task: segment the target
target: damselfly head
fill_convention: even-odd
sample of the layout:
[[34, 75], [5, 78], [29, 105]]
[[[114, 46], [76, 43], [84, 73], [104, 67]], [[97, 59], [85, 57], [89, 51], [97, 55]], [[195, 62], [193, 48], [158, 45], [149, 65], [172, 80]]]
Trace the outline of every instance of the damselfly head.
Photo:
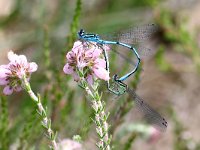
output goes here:
[[83, 36], [85, 32], [83, 31], [85, 30], [81, 29], [80, 30], [78, 33], [79, 36]]
[[118, 75], [116, 74], [114, 75], [112, 76], [114, 77], [112, 77], [114, 81], [119, 81]]
[[97, 38], [99, 38], [101, 37], [97, 34], [95, 34], [96, 39]]

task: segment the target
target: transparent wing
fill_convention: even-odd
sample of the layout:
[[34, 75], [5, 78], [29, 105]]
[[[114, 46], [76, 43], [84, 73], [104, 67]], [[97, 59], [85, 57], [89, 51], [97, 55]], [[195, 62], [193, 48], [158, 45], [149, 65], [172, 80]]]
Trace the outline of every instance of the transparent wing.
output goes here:
[[142, 45], [136, 45], [133, 47], [135, 47], [137, 51], [141, 58], [144, 57], [148, 56], [146, 57], [151, 56], [156, 52], [150, 48], [148, 48]]
[[[135, 54], [131, 49], [124, 47], [116, 45], [109, 45], [110, 47], [110, 51], [107, 51], [109, 58], [108, 56], [110, 67], [110, 71], [111, 75], [116, 74], [117, 74], [121, 77], [125, 75], [130, 72], [136, 68], [138, 61], [138, 59]], [[142, 59], [143, 61], [143, 55], [145, 58], [145, 56], [153, 54], [152, 50], [148, 48], [142, 47], [144, 46], [136, 45], [138, 46], [134, 46]], [[139, 65], [139, 68], [143, 70], [141, 67], [141, 65]]]
[[[150, 48], [148, 48], [144, 46], [140, 43], [141, 44], [134, 44], [132, 45], [137, 51], [141, 58], [144, 57], [150, 56], [154, 54], [154, 51]], [[131, 59], [127, 57], [126, 54], [123, 54], [127, 51], [123, 49], [127, 49], [128, 51], [132, 51], [131, 50], [127, 48], [123, 48], [120, 46], [117, 47], [121, 47], [117, 49], [112, 47], [114, 46], [112, 45], [108, 45], [108, 44], [106, 45], [105, 43], [105, 46], [110, 48], [110, 50], [114, 52], [124, 59], [131, 63], [132, 63], [134, 62], [129, 60]], [[97, 43], [98, 44], [95, 44], [91, 42], [85, 41], [80, 41], [83, 43], [80, 43], [80, 44], [73, 47], [73, 48], [77, 48], [83, 46], [83, 45], [85, 46], [89, 45], [88, 46], [91, 44], [95, 46], [98, 46], [103, 47]]]
[[[110, 66], [110, 74], [111, 76], [115, 74], [117, 74], [121, 77], [129, 73], [136, 68], [138, 61], [138, 59], [133, 51], [134, 50], [129, 49], [129, 48], [118, 45], [106, 45], [107, 48], [108, 46], [110, 50], [107, 51], [108, 55], [108, 59]], [[135, 45], [137, 46], [134, 46], [138, 52], [141, 58], [143, 58], [143, 56], [150, 55], [152, 51], [149, 49], [139, 45]], [[141, 65], [139, 65], [139, 68], [143, 70], [141, 67]]]
[[110, 33], [106, 34], [100, 34], [100, 38], [103, 40], [116, 41], [118, 41], [126, 43], [130, 43], [134, 44], [135, 43], [139, 43], [144, 41], [152, 37], [154, 33], [158, 30], [158, 26], [154, 24], [146, 24], [148, 25], [144, 25], [136, 27], [132, 27], [126, 30], [123, 30], [119, 32]]
[[[123, 51], [124, 48], [119, 49], [119, 50], [115, 48], [110, 48], [110, 52], [114, 52], [115, 54], [121, 58], [126, 62], [131, 65], [136, 66], [136, 65], [137, 62], [135, 58], [131, 58], [131, 57], [124, 49]], [[126, 48], [130, 53], [131, 51], [131, 50]], [[132, 55], [134, 55], [133, 53]]]
[[136, 56], [131, 49], [122, 46], [116, 45], [108, 45], [110, 50], [107, 50], [108, 55], [110, 72], [110, 76], [114, 76], [112, 75], [117, 74], [121, 77], [132, 71], [137, 65], [138, 60]]
[[[133, 44], [135, 45], [131, 45], [134, 47], [141, 58], [153, 56], [152, 55], [156, 52], [150, 48], [148, 48], [144, 46], [141, 44]], [[123, 53], [127, 52], [123, 49], [128, 49], [126, 50], [131, 51], [131, 49], [126, 48], [122, 48], [120, 47], [122, 46], [118, 46], [121, 48], [115, 49], [113, 49], [111, 50], [120, 55], [126, 55]]]
[[129, 94], [133, 99], [137, 108], [144, 114], [144, 117], [147, 122], [152, 125], [157, 129], [160, 131], [164, 132], [166, 129], [168, 124], [167, 123], [165, 119], [157, 112], [147, 104], [132, 90], [128, 88], [127, 91]]

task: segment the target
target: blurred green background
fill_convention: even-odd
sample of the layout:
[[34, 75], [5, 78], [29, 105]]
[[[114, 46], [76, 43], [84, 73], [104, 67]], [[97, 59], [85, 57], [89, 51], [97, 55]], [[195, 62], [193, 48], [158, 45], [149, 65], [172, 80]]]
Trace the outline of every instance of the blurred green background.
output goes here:
[[[154, 23], [158, 25], [158, 31], [155, 36], [143, 45], [152, 49], [152, 55], [143, 58], [141, 70], [127, 82], [131, 88], [137, 89], [137, 93], [166, 118], [168, 122], [168, 130], [155, 142], [149, 142], [140, 134], [131, 130], [125, 133], [126, 126], [133, 126], [138, 121], [135, 116], [135, 110], [133, 104], [127, 96], [122, 96], [116, 99], [112, 94], [106, 93], [105, 83], [102, 83], [102, 87], [100, 91], [104, 92], [102, 99], [107, 103], [107, 111], [111, 112], [109, 120], [113, 136], [112, 145], [115, 150], [200, 150], [200, 139], [199, 130], [200, 122], [199, 118], [200, 110], [200, 49], [200, 34], [199, 30], [200, 24], [200, 1], [196, 0], [99, 0], [59, 0], [55, 1], [41, 0], [30, 1], [24, 0], [0, 0], [0, 64], [4, 64], [8, 62], [7, 57], [7, 51], [12, 50], [18, 54], [24, 54], [28, 57], [29, 61], [35, 61], [39, 66], [38, 71], [32, 75], [31, 84], [34, 91], [42, 94], [42, 103], [48, 107], [48, 113], [52, 120], [54, 130], [58, 131], [58, 141], [67, 138], [71, 138], [75, 135], [80, 135], [85, 149], [93, 150], [97, 149], [94, 144], [97, 138], [94, 125], [90, 118], [94, 116], [84, 92], [70, 76], [65, 75], [62, 71], [65, 61], [65, 54], [72, 48], [73, 42], [77, 39], [76, 34], [79, 29], [82, 28], [89, 32], [100, 33], [118, 32], [122, 28], [126, 28], [132, 26], [138, 26], [150, 23]], [[25, 92], [16, 93], [9, 97], [3, 96], [1, 91], [0, 122], [0, 149], [48, 149], [48, 140], [45, 138], [43, 129], [40, 125], [33, 103]], [[127, 72], [129, 68], [126, 63], [122, 64], [124, 69], [118, 68], [117, 63], [117, 58], [113, 55], [111, 58], [111, 68], [116, 71], [121, 72]]]

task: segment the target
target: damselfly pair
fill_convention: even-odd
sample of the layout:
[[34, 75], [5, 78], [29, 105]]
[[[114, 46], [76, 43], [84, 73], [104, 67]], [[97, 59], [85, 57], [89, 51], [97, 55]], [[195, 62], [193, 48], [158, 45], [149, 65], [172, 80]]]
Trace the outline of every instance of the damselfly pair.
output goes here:
[[[132, 90], [124, 83], [123, 82], [136, 72], [140, 64], [141, 59], [139, 54], [136, 48], [135, 47], [130, 45], [123, 42], [125, 40], [126, 42], [130, 39], [137, 42], [137, 41], [145, 39], [150, 37], [151, 34], [155, 32], [157, 28], [155, 24], [151, 24], [149, 25], [143, 26], [131, 29], [126, 33], [124, 33], [117, 37], [121, 39], [120, 41], [116, 40], [116, 41], [110, 40], [105, 40], [101, 38], [102, 37], [97, 34], [85, 33], [83, 29], [81, 29], [78, 33], [79, 38], [84, 41], [87, 42], [93, 42], [97, 44], [102, 46], [105, 45], [116, 45], [127, 48], [133, 52], [137, 59], [137, 62], [135, 67], [130, 72], [126, 74], [121, 77], [119, 77], [116, 75], [113, 76], [113, 84], [112, 82], [111, 86], [109, 80], [107, 83], [107, 89], [116, 95], [121, 95], [127, 92], [132, 98], [136, 105], [139, 110], [144, 114], [144, 118], [145, 118], [147, 122], [151, 124], [159, 130], [161, 131], [165, 131], [167, 127], [167, 123], [165, 119], [158, 113], [147, 104], [138, 96], [137, 95], [134, 90]], [[109, 62], [108, 55], [106, 50], [104, 50], [104, 55], [106, 63], [106, 68], [109, 73]], [[110, 38], [109, 34], [107, 37]], [[115, 38], [116, 39], [116, 35]]]

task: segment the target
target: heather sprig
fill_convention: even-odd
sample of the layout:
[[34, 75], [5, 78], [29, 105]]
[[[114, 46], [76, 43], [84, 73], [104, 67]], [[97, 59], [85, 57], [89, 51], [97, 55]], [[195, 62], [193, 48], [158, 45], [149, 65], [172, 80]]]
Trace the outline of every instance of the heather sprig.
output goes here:
[[89, 97], [90, 98], [91, 106], [94, 111], [94, 118], [92, 119], [96, 126], [96, 131], [99, 137], [99, 141], [96, 144], [99, 149], [104, 150], [110, 150], [111, 148], [110, 146], [111, 138], [108, 133], [109, 127], [107, 120], [109, 115], [110, 114], [105, 112], [105, 102], [101, 100], [101, 95], [100, 95], [98, 90], [99, 86], [99, 79], [105, 80], [105, 81], [109, 80], [109, 72], [104, 68], [106, 68], [106, 64], [105, 60], [101, 58], [102, 54], [102, 48], [99, 47], [93, 43], [85, 43], [80, 41], [76, 41], [78, 42], [75, 42], [73, 47], [71, 51], [68, 52], [66, 56], [67, 60], [67, 62], [63, 69], [63, 71], [67, 74], [68, 74], [72, 75], [75, 81], [79, 82], [79, 85], [85, 90]]
[[45, 128], [47, 137], [49, 138], [51, 142], [51, 146], [53, 149], [57, 149], [57, 145], [55, 140], [56, 136], [56, 135], [51, 128], [51, 121], [47, 116], [47, 110], [45, 110], [41, 102], [39, 94], [37, 96], [32, 90], [29, 81], [32, 73], [36, 71], [38, 67], [36, 63], [32, 62], [30, 64], [27, 60], [26, 56], [14, 54], [11, 50], [8, 54], [8, 58], [10, 62], [6, 65], [1, 65], [0, 68], [0, 85], [4, 85], [5, 86], [3, 92], [5, 95], [9, 95], [13, 93], [13, 91], [19, 92], [20, 91], [24, 89], [29, 95], [37, 107], [37, 111], [41, 118], [41, 123], [44, 128]]
[[94, 116], [93, 122], [95, 123], [96, 127], [96, 131], [99, 137], [99, 142], [96, 143], [97, 147], [100, 149], [104, 150], [108, 150], [112, 149], [110, 147], [111, 137], [109, 137], [108, 130], [109, 130], [109, 126], [107, 122], [108, 116], [109, 118], [109, 113], [106, 113], [105, 110], [105, 102], [101, 100], [101, 96], [98, 91], [99, 85], [99, 84], [98, 80], [94, 81], [94, 84], [90, 86], [87, 81], [83, 78], [81, 78], [81, 85], [85, 90], [90, 98], [91, 106], [94, 111]]

